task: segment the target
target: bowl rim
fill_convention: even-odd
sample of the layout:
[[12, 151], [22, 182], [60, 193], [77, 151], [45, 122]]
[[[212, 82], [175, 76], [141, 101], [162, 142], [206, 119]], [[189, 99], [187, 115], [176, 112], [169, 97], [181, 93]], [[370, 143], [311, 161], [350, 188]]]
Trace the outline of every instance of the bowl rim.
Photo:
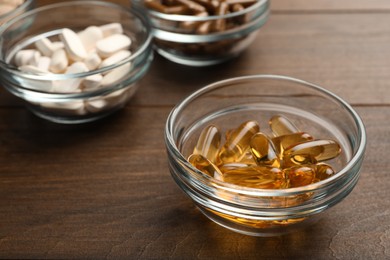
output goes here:
[[[264, 6], [268, 6], [270, 1], [271, 0], [257, 0], [257, 2], [246, 8], [240, 11], [226, 14], [222, 15], [213, 15], [204, 17], [200, 16], [189, 15], [167, 14], [149, 9], [150, 8], [144, 7], [147, 13], [151, 15], [156, 18], [180, 22], [199, 22], [211, 20], [225, 19], [232, 18], [243, 15], [250, 12], [260, 8]], [[143, 5], [143, 0], [131, 0], [132, 3], [135, 3], [136, 6]], [[264, 12], [265, 11], [269, 8], [265, 8]]]
[[0, 15], [0, 22], [3, 19], [7, 19], [7, 17], [13, 17], [13, 15], [18, 13], [20, 11], [27, 7], [31, 4], [35, 2], [35, 0], [25, 0], [25, 1], [14, 9], [9, 12], [5, 13], [2, 15]]
[[[218, 81], [199, 89], [188, 96], [176, 105], [169, 114], [165, 126], [165, 141], [169, 152], [172, 152], [179, 163], [197, 173], [197, 179], [190, 177], [191, 181], [195, 181], [199, 188], [206, 186], [220, 189], [235, 193], [252, 196], [292, 196], [298, 194], [310, 192], [329, 187], [333, 185], [350, 171], [364, 156], [367, 140], [366, 132], [364, 124], [357, 112], [345, 101], [340, 97], [328, 90], [315, 84], [302, 80], [288, 76], [267, 74], [259, 74], [253, 75], [241, 76]], [[202, 95], [212, 90], [223, 87], [227, 83], [231, 83], [249, 79], [273, 79], [289, 81], [303, 85], [324, 95], [334, 100], [340, 105], [345, 108], [352, 117], [357, 126], [359, 139], [358, 148], [344, 167], [334, 175], [324, 180], [308, 185], [296, 188], [278, 189], [262, 189], [245, 187], [220, 181], [204, 174], [193, 166], [187, 160], [178, 149], [172, 133], [174, 129], [174, 122], [180, 111], [187, 106], [188, 103]]]
[[[83, 1], [77, 1], [61, 2], [42, 6], [31, 10], [9, 20], [0, 27], [0, 37], [12, 25], [19, 21], [47, 10], [60, 8], [64, 7], [85, 5], [83, 6], [92, 5], [116, 9], [122, 12], [132, 15], [142, 22], [142, 26], [145, 28], [147, 37], [146, 38], [135, 52], [132, 52], [130, 56], [124, 59], [119, 62], [106, 67], [81, 73], [60, 74], [50, 73], [45, 74], [33, 73], [27, 73], [19, 70], [14, 66], [12, 66], [5, 60], [9, 57], [4, 57], [0, 52], [0, 68], [9, 71], [16, 75], [33, 80], [39, 80], [43, 81], [71, 79], [83, 77], [83, 78], [88, 76], [114, 69], [132, 61], [146, 52], [148, 48], [151, 48], [152, 40], [153, 38], [151, 25], [148, 19], [146, 19], [140, 11], [134, 8], [129, 8], [115, 3], [98, 0], [87, 0]], [[53, 92], [38, 91], [34, 92], [52, 93]], [[32, 91], [34, 90], [21, 87], [20, 88]], [[62, 28], [54, 31], [54, 33]]]

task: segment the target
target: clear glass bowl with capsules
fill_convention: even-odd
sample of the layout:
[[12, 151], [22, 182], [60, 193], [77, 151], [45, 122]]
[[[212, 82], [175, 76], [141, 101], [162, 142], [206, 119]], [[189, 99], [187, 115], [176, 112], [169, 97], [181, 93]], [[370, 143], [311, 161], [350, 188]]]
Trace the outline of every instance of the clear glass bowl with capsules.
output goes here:
[[189, 0], [132, 0], [133, 5], [143, 10], [151, 21], [153, 27], [154, 47], [157, 52], [164, 57], [176, 63], [192, 66], [206, 66], [221, 63], [237, 56], [245, 50], [255, 40], [258, 30], [267, 22], [269, 15], [269, 1], [267, 0]]
[[[54, 122], [69, 124], [90, 122], [106, 116], [123, 107], [136, 92], [139, 86], [139, 82], [148, 70], [153, 58], [151, 26], [148, 20], [136, 10], [131, 10], [119, 5], [102, 1], [69, 1], [47, 5], [31, 10], [12, 19], [3, 25], [0, 29], [0, 75], [1, 85], [14, 95], [23, 99], [30, 110], [38, 116]], [[23, 26], [24, 30], [14, 30]]]
[[180, 187], [193, 201], [202, 213], [215, 222], [222, 226], [237, 232], [254, 236], [275, 236], [298, 230], [316, 221], [323, 216], [323, 212], [340, 202], [352, 191], [358, 181], [366, 146], [366, 134], [363, 122], [354, 109], [341, 98], [321, 87], [298, 79], [275, 75], [252, 75], [224, 80], [203, 87], [186, 98], [172, 110], [166, 122], [165, 137], [170, 171], [173, 178]]

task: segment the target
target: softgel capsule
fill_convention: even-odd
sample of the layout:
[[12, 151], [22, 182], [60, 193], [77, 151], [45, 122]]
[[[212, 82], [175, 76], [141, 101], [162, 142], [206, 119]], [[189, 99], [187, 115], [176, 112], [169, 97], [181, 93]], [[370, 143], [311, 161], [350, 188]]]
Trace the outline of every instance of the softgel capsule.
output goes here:
[[[58, 35], [51, 37], [42, 37], [26, 48], [18, 51], [13, 58], [13, 63], [19, 70], [28, 74], [61, 74], [65, 75], [85, 73], [96, 70], [103, 70], [103, 72], [93, 74], [83, 77], [71, 76], [67, 78], [51, 81], [33, 82], [27, 86], [35, 90], [56, 93], [76, 93], [92, 91], [119, 83], [132, 71], [132, 64], [128, 62], [122, 65], [112, 69], [104, 71], [104, 68], [113, 66], [130, 57], [132, 53], [131, 52], [132, 39], [123, 33], [123, 29], [121, 23], [112, 23], [98, 26], [92, 25], [80, 31], [74, 31], [68, 28], [60, 29]], [[115, 106], [112, 102], [118, 100], [101, 96], [102, 102], [95, 101], [91, 104], [98, 104], [92, 109], [86, 109], [92, 106], [88, 100], [82, 100], [75, 106], [74, 102], [48, 103], [40, 103], [41, 106], [49, 109], [66, 110], [66, 115], [74, 111], [78, 115], [90, 111], [97, 112], [106, 108]], [[122, 94], [126, 94], [126, 91], [118, 90]], [[80, 109], [80, 106], [85, 106], [85, 108]], [[111, 93], [115, 97], [115, 93]]]

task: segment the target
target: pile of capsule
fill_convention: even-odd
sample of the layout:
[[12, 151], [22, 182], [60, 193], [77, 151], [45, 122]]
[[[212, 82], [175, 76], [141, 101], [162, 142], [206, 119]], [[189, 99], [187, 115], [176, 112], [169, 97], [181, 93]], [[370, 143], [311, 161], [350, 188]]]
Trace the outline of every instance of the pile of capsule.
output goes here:
[[[14, 64], [22, 72], [44, 74], [50, 73], [61, 74], [70, 74], [83, 73], [94, 70], [103, 68], [117, 63], [131, 55], [130, 48], [132, 41], [127, 35], [123, 34], [123, 29], [121, 23], [112, 23], [99, 26], [90, 26], [78, 32], [65, 28], [61, 29], [58, 39], [41, 38], [35, 42], [33, 48], [24, 49], [17, 52], [14, 57]], [[110, 71], [105, 74], [97, 73], [81, 79], [52, 82], [51, 86], [41, 85], [44, 91], [67, 93], [91, 90], [117, 83], [120, 80], [129, 73], [131, 67], [131, 63], [127, 63], [122, 66]]]
[[[227, 14], [241, 11], [257, 2], [257, 0], [145, 0], [145, 6], [150, 9], [163, 13], [170, 14], [188, 15], [201, 17], [214, 16], [222, 16]], [[233, 19], [224, 19], [210, 20], [202, 22], [183, 22], [179, 24], [179, 28], [188, 29], [192, 32], [198, 34], [206, 34], [215, 32], [219, 32], [234, 28], [238, 25], [244, 24], [247, 20], [245, 16], [244, 16]]]
[[23, 2], [24, 4], [24, 0], [1, 0], [0, 3], [0, 16], [4, 15], [12, 11], [22, 4]]
[[299, 187], [320, 181], [332, 176], [335, 172], [331, 165], [323, 162], [337, 157], [341, 152], [340, 145], [333, 140], [323, 139], [316, 139], [308, 133], [300, 131], [289, 119], [281, 115], [271, 117], [269, 123], [273, 136], [268, 136], [261, 131], [257, 121], [246, 121], [235, 129], [229, 130], [225, 133], [226, 141], [221, 145], [222, 136], [220, 131], [215, 125], [210, 125], [203, 129], [191, 155], [187, 158], [192, 165], [205, 174], [221, 181], [247, 187], [263, 189], [282, 189]]

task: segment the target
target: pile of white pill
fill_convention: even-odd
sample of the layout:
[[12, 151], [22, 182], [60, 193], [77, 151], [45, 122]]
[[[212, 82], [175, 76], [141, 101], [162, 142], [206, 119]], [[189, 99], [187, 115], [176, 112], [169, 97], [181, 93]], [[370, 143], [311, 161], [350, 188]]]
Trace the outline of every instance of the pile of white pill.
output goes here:
[[[127, 58], [131, 55], [130, 48], [132, 42], [131, 38], [124, 34], [122, 25], [119, 23], [111, 23], [99, 26], [90, 26], [78, 32], [76, 32], [68, 28], [61, 29], [58, 37], [54, 39], [42, 38], [34, 42], [33, 47], [21, 50], [16, 53], [13, 60], [18, 69], [24, 72], [42, 74], [48, 73], [63, 74], [72, 74], [83, 73], [94, 70], [113, 65]], [[42, 90], [51, 92], [70, 93], [87, 91], [111, 85], [117, 83], [130, 72], [131, 68], [130, 61], [105, 73], [95, 73], [89, 76], [82, 78], [77, 77], [66, 80], [56, 81], [51, 82], [49, 88], [46, 84], [42, 84]]]
[[4, 15], [12, 11], [22, 4], [25, 1], [23, 0], [0, 0], [0, 16], [3, 15]]

